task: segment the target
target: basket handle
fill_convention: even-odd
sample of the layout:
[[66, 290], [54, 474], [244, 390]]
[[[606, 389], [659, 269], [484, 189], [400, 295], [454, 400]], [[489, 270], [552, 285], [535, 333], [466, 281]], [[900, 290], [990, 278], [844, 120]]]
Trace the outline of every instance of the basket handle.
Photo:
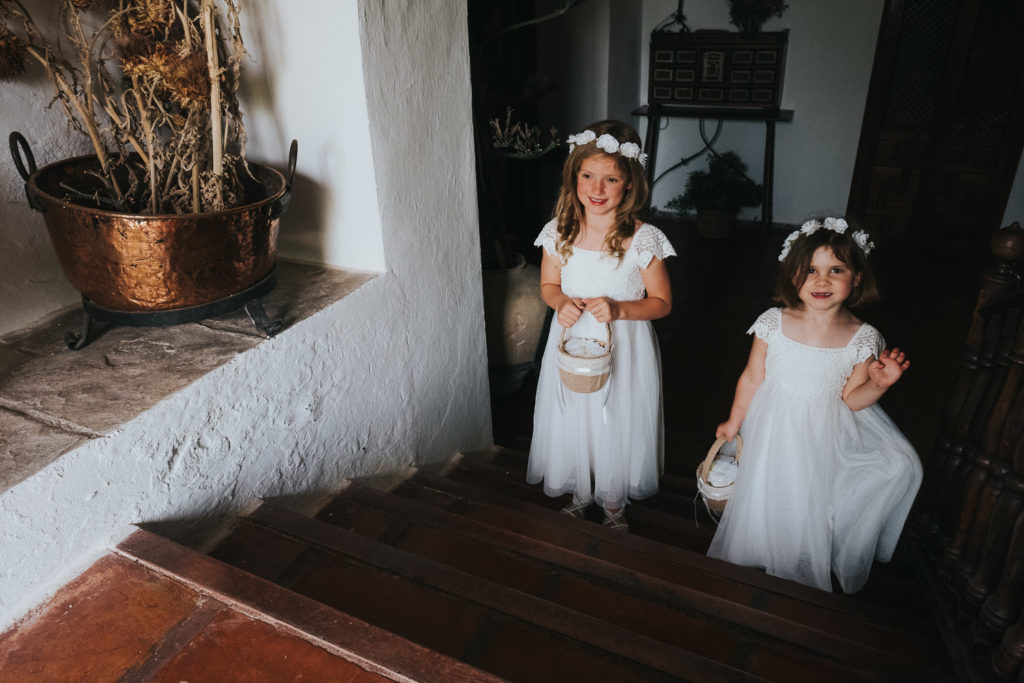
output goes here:
[[[709, 472], [712, 466], [714, 458], [717, 454], [722, 446], [726, 443], [726, 439], [722, 438], [717, 438], [710, 448], [701, 466], [702, 471]], [[737, 433], [736, 437], [737, 443], [737, 450], [735, 456], [736, 463], [739, 463], [743, 445], [743, 440], [741, 435]]]
[[[611, 348], [612, 338], [612, 329], [610, 323], [605, 323], [606, 330], [607, 334], [608, 345], [609, 349]], [[565, 342], [565, 335], [568, 328], [563, 327], [560, 338], [559, 346], [563, 346]]]

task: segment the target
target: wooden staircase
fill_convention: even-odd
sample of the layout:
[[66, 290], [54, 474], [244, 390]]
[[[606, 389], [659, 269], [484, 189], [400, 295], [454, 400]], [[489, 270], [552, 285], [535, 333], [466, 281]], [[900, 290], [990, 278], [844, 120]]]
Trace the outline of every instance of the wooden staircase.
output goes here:
[[[645, 681], [953, 681], [952, 669], [914, 576], [902, 558], [876, 569], [866, 589], [855, 596], [833, 595], [703, 556], [714, 527], [693, 501], [694, 482], [666, 475], [659, 495], [629, 507], [630, 533], [614, 532], [595, 520], [579, 521], [557, 511], [564, 502], [524, 483], [525, 454], [499, 448], [487, 454], [464, 457], [444, 475], [419, 471], [389, 491], [353, 481], [313, 518], [268, 501], [247, 517], [206, 556], [144, 529], [133, 534], [103, 564], [119, 563], [118, 572], [145, 572], [145, 581], [168, 581], [193, 600], [142, 638], [135, 617], [105, 621], [109, 640], [120, 623], [140, 639], [110, 680], [279, 680], [306, 675], [308, 680], [545, 681], [586, 680]], [[0, 637], [0, 681], [41, 680], [27, 671], [44, 659], [72, 667], [117, 650], [90, 653], [91, 639], [67, 608], [75, 597], [61, 595], [33, 622]], [[111, 606], [136, 604], [126, 593], [133, 580], [91, 581], [118, 593]], [[213, 626], [233, 619], [254, 635], [224, 641]], [[285, 639], [301, 654], [292, 655], [293, 669], [284, 668]], [[109, 680], [78, 675], [80, 669], [66, 670], [63, 679]], [[53, 655], [64, 646], [76, 652], [65, 659]], [[73, 642], [60, 644], [62, 632]]]

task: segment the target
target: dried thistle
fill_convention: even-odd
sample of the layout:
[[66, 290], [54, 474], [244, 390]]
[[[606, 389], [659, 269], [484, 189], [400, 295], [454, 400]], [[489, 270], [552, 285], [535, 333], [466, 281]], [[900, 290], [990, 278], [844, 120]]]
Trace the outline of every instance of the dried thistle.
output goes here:
[[[245, 134], [236, 96], [241, 58], [245, 55], [236, 0], [61, 0], [60, 40], [49, 45], [19, 0], [0, 0], [0, 74], [15, 73], [15, 48], [24, 45], [24, 53], [43, 67], [72, 126], [89, 136], [103, 171], [98, 175], [107, 194], [95, 203], [143, 213], [187, 213], [227, 208], [245, 200]], [[74, 196], [94, 194], [93, 187]]]

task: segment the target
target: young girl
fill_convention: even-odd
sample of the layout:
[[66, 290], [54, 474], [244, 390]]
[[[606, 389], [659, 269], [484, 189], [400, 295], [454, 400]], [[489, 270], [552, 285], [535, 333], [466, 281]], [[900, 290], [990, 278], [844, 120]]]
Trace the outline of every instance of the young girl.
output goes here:
[[[572, 492], [573, 500], [562, 511], [581, 519], [592, 500], [604, 509], [604, 525], [626, 531], [625, 509], [629, 498], [643, 498], [657, 492], [663, 457], [660, 357], [651, 320], [667, 316], [671, 309], [671, 293], [664, 259], [676, 253], [663, 233], [637, 217], [650, 194], [638, 135], [632, 127], [617, 121], [601, 121], [570, 137], [570, 154], [563, 168], [561, 188], [553, 219], [545, 225], [535, 243], [543, 248], [540, 295], [558, 315], [547, 340], [539, 374], [527, 482], [544, 482], [545, 493], [552, 497]], [[612, 367], [607, 386], [593, 394], [575, 393], [563, 387], [556, 365], [557, 347], [564, 328], [568, 337], [607, 338], [606, 323], [611, 325]]]
[[865, 584], [873, 560], [889, 561], [922, 478], [922, 468], [915, 450], [876, 402], [910, 365], [901, 350], [886, 350], [879, 331], [858, 319], [848, 308], [869, 302], [878, 295], [866, 258], [873, 245], [862, 231], [851, 232], [842, 218], [809, 221], [785, 239], [775, 298], [784, 305], [764, 312], [747, 332], [755, 335], [747, 365], [738, 382], [729, 419], [718, 426], [715, 436], [729, 440], [742, 432], [744, 447], [735, 487], [707, 554], [737, 564], [766, 568], [767, 573], [831, 591], [833, 573], [844, 592], [855, 592]]

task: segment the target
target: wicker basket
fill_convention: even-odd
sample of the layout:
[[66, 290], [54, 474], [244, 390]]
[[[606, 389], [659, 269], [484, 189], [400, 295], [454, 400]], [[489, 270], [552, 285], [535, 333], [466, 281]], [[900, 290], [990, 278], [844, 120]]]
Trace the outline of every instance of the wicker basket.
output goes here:
[[[720, 455], [719, 451], [726, 442], [724, 438], [718, 438], [712, 445], [703, 461], [696, 470], [698, 492], [704, 499], [710, 511], [720, 515], [724, 510], [733, 490], [734, 482], [721, 486], [712, 485], [708, 480], [708, 476], [716, 459], [721, 458], [728, 458], [729, 456]], [[737, 464], [739, 463], [743, 445], [742, 437], [738, 434], [736, 436], [737, 446], [734, 458]]]
[[587, 339], [596, 343], [604, 349], [604, 353], [596, 356], [579, 356], [573, 355], [566, 351], [566, 330], [563, 328], [558, 346], [557, 365], [560, 377], [566, 388], [577, 393], [592, 393], [601, 389], [608, 381], [611, 369], [611, 350], [612, 334], [610, 325], [606, 323], [607, 340]]

